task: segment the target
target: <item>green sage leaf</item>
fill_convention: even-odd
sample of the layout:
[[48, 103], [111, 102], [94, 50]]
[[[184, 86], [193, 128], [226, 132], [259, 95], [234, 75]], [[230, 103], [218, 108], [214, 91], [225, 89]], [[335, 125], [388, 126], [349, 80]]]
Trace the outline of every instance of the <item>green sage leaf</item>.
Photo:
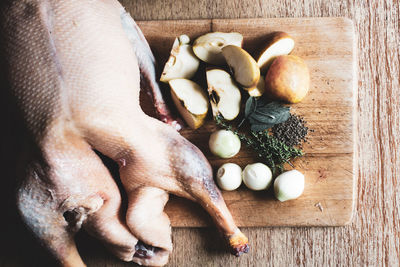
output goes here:
[[245, 109], [245, 118], [248, 118], [256, 109], [257, 105], [257, 101], [255, 97], [251, 97], [251, 95], [246, 102]]
[[251, 125], [251, 131], [263, 131], [268, 129], [272, 127], [276, 124], [284, 122], [290, 117], [290, 108], [284, 106], [277, 102], [272, 102], [268, 103], [262, 98], [257, 98], [251, 97], [246, 103], [245, 115]]

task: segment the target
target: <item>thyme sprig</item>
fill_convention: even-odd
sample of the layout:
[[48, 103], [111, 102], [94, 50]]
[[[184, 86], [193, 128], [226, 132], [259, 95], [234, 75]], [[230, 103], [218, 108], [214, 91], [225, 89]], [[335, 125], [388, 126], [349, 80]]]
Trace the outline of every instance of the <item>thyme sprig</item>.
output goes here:
[[303, 151], [295, 147], [288, 146], [274, 137], [275, 136], [270, 135], [268, 131], [256, 132], [251, 131], [249, 135], [238, 131], [238, 129], [229, 124], [220, 116], [215, 116], [215, 122], [220, 128], [234, 132], [245, 145], [256, 152], [258, 157], [264, 161], [266, 165], [267, 165], [272, 169], [274, 173], [277, 171], [282, 171], [284, 162], [291, 164], [290, 160], [304, 155]]

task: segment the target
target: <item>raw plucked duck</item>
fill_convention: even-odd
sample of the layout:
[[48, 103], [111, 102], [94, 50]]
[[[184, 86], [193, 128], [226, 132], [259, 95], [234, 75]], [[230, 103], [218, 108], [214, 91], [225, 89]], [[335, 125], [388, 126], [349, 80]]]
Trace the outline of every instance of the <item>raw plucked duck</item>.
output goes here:
[[[112, 253], [124, 261], [132, 261], [143, 265], [160, 266], [165, 265], [172, 250], [170, 221], [163, 210], [170, 193], [198, 202], [211, 216], [219, 229], [226, 238], [233, 253], [237, 256], [249, 249], [247, 239], [236, 226], [213, 179], [212, 169], [200, 150], [175, 131], [180, 128], [179, 122], [171, 117], [156, 81], [153, 55], [142, 34], [131, 17], [116, 0], [6, 0], [1, 3], [2, 52], [7, 66], [7, 75], [12, 93], [34, 146], [26, 149], [20, 186], [17, 192], [17, 206], [26, 225], [63, 266], [85, 266], [75, 246], [74, 235], [81, 227], [103, 242]], [[121, 194], [115, 181], [94, 150], [98, 151], [119, 163], [121, 181], [128, 197], [128, 206], [126, 214], [121, 214]], [[151, 94], [160, 120], [145, 115], [140, 107], [139, 98], [140, 87]]]

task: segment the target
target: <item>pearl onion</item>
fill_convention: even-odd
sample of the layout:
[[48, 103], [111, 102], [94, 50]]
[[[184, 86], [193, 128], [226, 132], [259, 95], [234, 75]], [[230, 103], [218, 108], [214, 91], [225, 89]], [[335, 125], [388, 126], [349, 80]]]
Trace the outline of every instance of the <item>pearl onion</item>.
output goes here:
[[218, 169], [217, 174], [217, 183], [220, 188], [227, 191], [231, 191], [236, 189], [241, 185], [242, 181], [242, 170], [240, 166], [236, 164], [232, 163], [227, 163], [225, 164], [224, 164]]
[[304, 189], [305, 178], [303, 174], [296, 170], [291, 170], [293, 171], [288, 171], [281, 174], [277, 177], [274, 183], [274, 189], [276, 198], [282, 202], [288, 200], [296, 199], [303, 193]]
[[234, 156], [240, 151], [241, 143], [239, 137], [232, 132], [233, 131], [224, 130], [220, 130], [211, 134], [209, 141], [209, 147], [211, 151], [213, 154], [222, 158], [230, 158]]
[[251, 164], [247, 165], [243, 171], [243, 181], [248, 188], [256, 191], [263, 190], [267, 189], [271, 184], [272, 178], [272, 173], [268, 166], [264, 164], [260, 163], [253, 163], [255, 164]]

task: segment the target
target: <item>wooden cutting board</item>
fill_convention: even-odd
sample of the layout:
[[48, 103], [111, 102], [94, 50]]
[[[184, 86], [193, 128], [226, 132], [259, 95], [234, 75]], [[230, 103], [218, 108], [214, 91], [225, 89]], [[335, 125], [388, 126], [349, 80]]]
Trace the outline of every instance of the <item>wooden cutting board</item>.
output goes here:
[[[351, 221], [354, 203], [356, 173], [354, 169], [355, 153], [355, 128], [356, 63], [354, 28], [352, 21], [344, 18], [278, 18], [280, 19], [198, 20], [158, 21], [139, 21], [138, 23], [149, 43], [161, 68], [167, 60], [174, 38], [182, 34], [188, 34], [192, 40], [202, 34], [213, 31], [229, 32], [234, 30], [244, 35], [244, 48], [252, 54], [261, 48], [264, 36], [273, 31], [285, 31], [295, 39], [296, 45], [292, 53], [302, 57], [309, 66], [311, 75], [311, 91], [304, 101], [292, 106], [292, 111], [304, 117], [313, 132], [309, 134], [309, 142], [304, 145], [305, 156], [293, 162], [295, 168], [305, 174], [306, 182], [304, 194], [298, 199], [282, 203], [274, 198], [272, 190], [257, 192], [250, 191], [243, 185], [236, 191], [223, 193], [224, 198], [237, 224], [244, 227], [263, 226], [335, 226], [346, 225]], [[172, 196], [166, 207], [166, 211], [170, 218], [173, 227], [203, 227], [212, 223], [209, 217], [200, 206], [185, 199]], [[212, 155], [208, 148], [209, 136], [216, 128], [210, 116], [208, 122], [198, 130], [185, 129], [181, 133], [202, 150], [215, 170], [225, 162], [234, 162], [243, 167], [258, 160], [253, 153], [245, 148], [234, 158], [227, 160], [220, 159]], [[142, 96], [142, 108], [151, 115], [151, 105], [146, 98]], [[169, 88], [163, 84], [164, 95], [169, 95]]]

